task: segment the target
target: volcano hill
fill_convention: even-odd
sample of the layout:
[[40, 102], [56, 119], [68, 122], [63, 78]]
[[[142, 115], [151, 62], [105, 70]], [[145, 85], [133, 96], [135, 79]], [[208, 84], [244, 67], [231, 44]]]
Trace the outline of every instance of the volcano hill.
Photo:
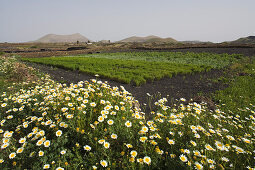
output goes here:
[[78, 42], [86, 42], [90, 41], [89, 39], [78, 33], [75, 34], [67, 35], [48, 34], [46, 35], [33, 42], [38, 43], [68, 43], [80, 41]]

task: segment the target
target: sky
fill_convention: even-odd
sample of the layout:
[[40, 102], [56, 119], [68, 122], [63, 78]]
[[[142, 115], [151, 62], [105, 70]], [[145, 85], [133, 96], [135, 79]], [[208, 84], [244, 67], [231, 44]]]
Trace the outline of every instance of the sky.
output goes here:
[[164, 38], [171, 37], [179, 41], [191, 40], [195, 40], [217, 42], [230, 41], [251, 35], [255, 35], [255, 0], [0, 0], [0, 42], [22, 42], [33, 41], [49, 33], [63, 35], [79, 33], [94, 41], [106, 40], [117, 41], [132, 36], [142, 36], [155, 35]]

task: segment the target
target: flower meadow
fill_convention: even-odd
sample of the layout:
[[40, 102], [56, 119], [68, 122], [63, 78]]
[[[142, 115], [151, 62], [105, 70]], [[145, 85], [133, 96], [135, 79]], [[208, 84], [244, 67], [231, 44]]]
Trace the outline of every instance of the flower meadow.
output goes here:
[[181, 97], [178, 104], [170, 107], [166, 105], [167, 99], [163, 98], [154, 103], [158, 108], [150, 113], [145, 113], [134, 104], [138, 102], [124, 87], [111, 87], [108, 83], [95, 79], [68, 85], [55, 82], [48, 75], [41, 77], [38, 81], [24, 82], [20, 83], [22, 87], [14, 93], [3, 92], [0, 97], [0, 119], [1, 123], [0, 134], [1, 143], [0, 160], [0, 169], [102, 169], [106, 168], [113, 169], [180, 169], [254, 169], [255, 163], [255, 105], [251, 104], [243, 108], [239, 108], [239, 112], [222, 112], [219, 105], [216, 110], [210, 110], [205, 103], [188, 102]]

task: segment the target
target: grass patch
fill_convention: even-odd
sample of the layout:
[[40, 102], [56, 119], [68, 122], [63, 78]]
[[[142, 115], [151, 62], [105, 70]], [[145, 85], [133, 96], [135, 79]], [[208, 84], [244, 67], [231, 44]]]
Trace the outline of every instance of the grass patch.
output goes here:
[[249, 64], [245, 64], [239, 65], [234, 66], [234, 76], [231, 78], [226, 78], [229, 82], [230, 86], [227, 88], [221, 91], [217, 92], [214, 96], [216, 100], [220, 101], [220, 104], [223, 104], [225, 109], [226, 110], [239, 111], [240, 109], [250, 105], [251, 103], [255, 103], [255, 97], [254, 99], [255, 91], [255, 64], [253, 59], [253, 62]]
[[5, 88], [5, 83], [6, 85], [5, 81], [5, 78], [4, 77], [0, 75], [0, 92], [2, 92]]

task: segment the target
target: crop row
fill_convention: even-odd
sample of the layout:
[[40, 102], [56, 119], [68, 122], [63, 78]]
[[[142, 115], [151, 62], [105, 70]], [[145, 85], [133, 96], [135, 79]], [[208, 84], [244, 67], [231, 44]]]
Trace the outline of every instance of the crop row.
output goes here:
[[231, 54], [233, 55], [225, 54], [201, 53], [197, 53], [189, 52], [185, 53], [179, 52], [120, 52], [116, 53], [105, 53], [93, 54], [79, 55], [82, 57], [104, 58], [112, 59], [131, 60], [151, 61], [154, 62], [166, 62], [182, 64], [189, 64], [200, 65], [209, 66], [215, 68], [222, 68], [230, 64], [235, 62], [239, 59], [243, 58], [244, 57], [240, 54]]
[[134, 83], [138, 85], [145, 83], [148, 81], [152, 81], [161, 79], [165, 77], [171, 77], [177, 74], [186, 74], [194, 72], [200, 72], [206, 70], [210, 70], [211, 68], [210, 66], [189, 64], [185, 64], [164, 62], [152, 62], [137, 60], [128, 60], [112, 59], [102, 58], [80, 57], [47, 57], [43, 58], [23, 58], [23, 61], [26, 61], [38, 63], [54, 66], [67, 69], [76, 70], [90, 74], [94, 75], [97, 74], [103, 77], [125, 83]]

